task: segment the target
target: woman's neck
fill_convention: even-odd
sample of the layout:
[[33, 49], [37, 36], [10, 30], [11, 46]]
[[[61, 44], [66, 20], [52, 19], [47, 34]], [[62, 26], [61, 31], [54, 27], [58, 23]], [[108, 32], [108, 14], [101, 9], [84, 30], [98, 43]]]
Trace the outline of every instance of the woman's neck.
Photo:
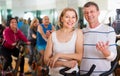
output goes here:
[[15, 34], [17, 32], [17, 28], [11, 28], [11, 29]]
[[73, 28], [61, 28], [61, 31], [65, 33], [69, 33], [73, 31], [75, 29]]

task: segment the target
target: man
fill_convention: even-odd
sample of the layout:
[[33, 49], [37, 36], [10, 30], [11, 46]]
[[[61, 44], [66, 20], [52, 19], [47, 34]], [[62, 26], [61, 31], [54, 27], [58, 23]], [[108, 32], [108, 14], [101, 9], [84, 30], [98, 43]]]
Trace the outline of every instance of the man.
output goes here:
[[[89, 26], [87, 26], [87, 27], [83, 29], [84, 37], [84, 52], [83, 59], [80, 65], [80, 73], [82, 74], [87, 73], [93, 64], [97, 65], [96, 66], [95, 70], [94, 71], [91, 76], [98, 76], [102, 73], [109, 70], [111, 67], [111, 61], [113, 61], [116, 57], [117, 54], [115, 42], [116, 38], [116, 36], [113, 28], [108, 26], [108, 25], [101, 24], [98, 19], [98, 17], [100, 13], [99, 8], [97, 4], [93, 2], [88, 2], [84, 5], [83, 10], [85, 18], [87, 21]], [[111, 74], [110, 76], [112, 76]]]
[[55, 30], [54, 26], [51, 24], [48, 16], [44, 16], [42, 22], [42, 24], [38, 25], [37, 32], [37, 42], [36, 43], [37, 49], [41, 56], [40, 65], [41, 63], [41, 68], [43, 68], [47, 65], [45, 65], [43, 60], [44, 56], [44, 52], [46, 48], [47, 40], [52, 32], [53, 31]]
[[37, 49], [42, 55], [46, 47], [47, 40], [50, 35], [52, 32], [53, 31], [55, 30], [54, 26], [50, 23], [49, 18], [48, 16], [44, 16], [42, 22], [43, 23], [39, 25], [37, 31], [37, 39], [36, 46], [37, 44]]

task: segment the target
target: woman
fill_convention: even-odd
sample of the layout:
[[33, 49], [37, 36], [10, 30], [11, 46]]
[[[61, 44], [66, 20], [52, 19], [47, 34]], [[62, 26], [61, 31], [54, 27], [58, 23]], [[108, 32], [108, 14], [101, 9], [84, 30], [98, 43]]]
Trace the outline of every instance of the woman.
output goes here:
[[62, 12], [59, 18], [59, 23], [61, 24], [59, 24], [61, 28], [58, 30], [52, 33], [52, 34], [49, 38], [47, 42], [47, 46], [45, 51], [44, 58], [45, 63], [50, 67], [49, 72], [50, 76], [64, 76], [59, 73], [59, 70], [64, 69], [62, 68], [67, 67], [71, 68], [71, 69], [65, 72], [70, 73], [74, 71], [76, 71], [78, 75], [79, 74], [78, 72], [79, 68], [78, 70], [78, 63], [76, 62], [80, 62], [82, 58], [83, 50], [83, 35], [81, 30], [80, 29], [76, 29], [74, 28], [76, 23], [77, 23], [78, 17], [76, 11], [72, 8], [65, 8]]
[[[3, 67], [3, 76], [4, 76], [5, 73], [9, 65], [10, 66], [11, 66], [12, 60], [11, 54], [12, 55], [16, 57], [18, 57], [19, 53], [19, 49], [16, 48], [16, 45], [19, 40], [21, 40], [27, 43], [27, 44], [31, 44], [30, 43], [22, 32], [18, 29], [17, 24], [17, 20], [15, 18], [11, 18], [8, 22], [8, 27], [4, 29], [6, 30], [3, 31], [3, 34], [4, 42], [1, 49], [2, 50], [2, 54], [6, 60]], [[24, 56], [22, 56], [20, 66], [20, 75], [18, 76], [24, 76]]]
[[[37, 18], [34, 18], [31, 23], [29, 28], [28, 29], [28, 39], [31, 43], [32, 44], [28, 46], [30, 52], [29, 56], [30, 55], [28, 64], [29, 64], [30, 67], [32, 64], [34, 52], [36, 44], [37, 30], [37, 29], [39, 22]], [[31, 68], [29, 68], [29, 71], [31, 71]]]

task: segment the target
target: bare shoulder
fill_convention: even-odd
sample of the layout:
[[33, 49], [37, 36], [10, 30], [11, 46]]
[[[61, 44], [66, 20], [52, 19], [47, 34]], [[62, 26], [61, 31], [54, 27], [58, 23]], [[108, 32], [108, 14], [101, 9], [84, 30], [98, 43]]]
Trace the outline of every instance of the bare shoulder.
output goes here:
[[82, 30], [80, 29], [76, 29], [77, 34], [83, 34]]
[[42, 28], [40, 23], [38, 26], [38, 28]]
[[42, 29], [41, 25], [38, 25], [38, 30], [42, 30]]

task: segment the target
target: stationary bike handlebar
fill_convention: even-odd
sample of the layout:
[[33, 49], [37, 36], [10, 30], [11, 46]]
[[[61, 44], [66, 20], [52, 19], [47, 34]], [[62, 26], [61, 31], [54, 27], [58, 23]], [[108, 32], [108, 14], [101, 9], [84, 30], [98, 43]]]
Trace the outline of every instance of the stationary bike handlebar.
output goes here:
[[97, 65], [93, 64], [89, 71], [88, 72], [88, 73], [80, 75], [81, 76], [90, 76], [94, 70], [96, 66]]
[[24, 46], [28, 44], [20, 40], [18, 42], [17, 40], [16, 46], [20, 46], [20, 45]]
[[[73, 71], [72, 73], [65, 73], [65, 71], [70, 70], [68, 69], [72, 69], [70, 68], [66, 67], [62, 69], [58, 72], [61, 74], [65, 76], [75, 76], [76, 72], [77, 71]], [[90, 76], [94, 70], [96, 66], [96, 65], [93, 64], [89, 71], [87, 72], [89, 73], [87, 73], [79, 76]]]

